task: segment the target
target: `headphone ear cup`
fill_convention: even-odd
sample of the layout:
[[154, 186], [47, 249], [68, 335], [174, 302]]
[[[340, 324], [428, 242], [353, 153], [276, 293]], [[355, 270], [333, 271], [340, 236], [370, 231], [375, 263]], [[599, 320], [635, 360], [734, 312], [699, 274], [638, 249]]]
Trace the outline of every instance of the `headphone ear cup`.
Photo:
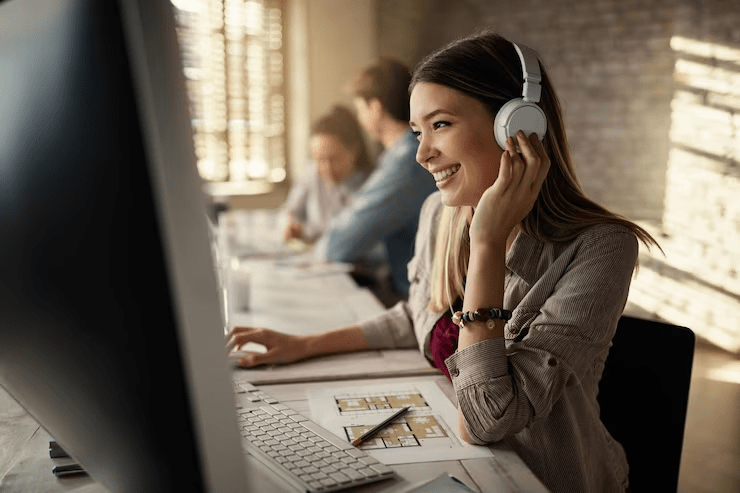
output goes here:
[[494, 121], [494, 132], [497, 143], [502, 149], [506, 149], [506, 141], [509, 136], [514, 137], [520, 129], [528, 136], [533, 133], [537, 134], [540, 140], [543, 140], [547, 129], [547, 121], [543, 110], [536, 104], [529, 101], [525, 101], [521, 98], [511, 100], [504, 104], [497, 114]]

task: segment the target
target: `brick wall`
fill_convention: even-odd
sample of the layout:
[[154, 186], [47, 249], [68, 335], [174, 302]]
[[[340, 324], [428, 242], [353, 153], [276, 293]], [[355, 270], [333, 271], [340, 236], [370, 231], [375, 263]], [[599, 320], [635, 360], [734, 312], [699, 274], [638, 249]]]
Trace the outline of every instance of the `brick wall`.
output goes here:
[[740, 353], [740, 227], [740, 9], [735, 1], [706, 0], [702, 2], [681, 2], [675, 10], [675, 27], [670, 46], [675, 58], [671, 126], [668, 138], [670, 149], [667, 162], [664, 210], [661, 224], [665, 257], [647, 253], [642, 256], [649, 269], [635, 278], [630, 301], [656, 316], [691, 327], [701, 336], [731, 351]]
[[531, 46], [539, 52], [552, 78], [562, 102], [571, 149], [579, 177], [590, 197], [617, 211], [637, 219], [660, 220], [663, 210], [664, 180], [668, 151], [673, 58], [669, 45], [674, 23], [672, 1], [552, 0], [505, 1], [489, 2], [481, 0], [477, 2], [483, 25], [492, 28], [511, 40]]
[[[640, 270], [633, 283], [627, 311], [691, 327], [698, 335], [732, 351], [740, 352], [740, 92], [740, 7], [735, 0], [618, 0], [472, 0], [455, 2], [457, 15], [450, 15], [448, 3], [442, 0], [416, 0], [406, 5], [414, 11], [403, 17], [404, 2], [379, 0], [380, 53], [398, 54], [411, 62], [454, 37], [467, 34], [477, 27], [490, 27], [512, 40], [531, 46], [541, 54], [560, 96], [576, 170], [589, 196], [610, 208], [640, 222], [654, 232], [666, 253], [642, 251]], [[394, 51], [393, 41], [404, 39], [404, 52]], [[398, 28], [406, 17], [409, 30]], [[423, 25], [417, 23], [423, 6]]]

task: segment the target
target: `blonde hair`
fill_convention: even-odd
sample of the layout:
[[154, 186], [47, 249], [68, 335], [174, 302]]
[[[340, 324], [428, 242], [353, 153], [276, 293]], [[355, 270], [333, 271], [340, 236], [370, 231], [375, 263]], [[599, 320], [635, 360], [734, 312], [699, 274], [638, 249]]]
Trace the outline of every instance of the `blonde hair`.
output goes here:
[[[620, 224], [632, 231], [635, 236], [647, 246], [660, 246], [648, 232], [631, 221], [606, 209], [586, 196], [575, 174], [567, 142], [561, 108], [544, 66], [540, 62], [542, 95], [540, 105], [547, 118], [548, 126], [543, 145], [552, 164], [533, 208], [521, 223], [521, 232], [542, 241], [571, 241], [590, 226], [605, 223]], [[493, 118], [506, 101], [521, 96], [523, 78], [519, 58], [511, 42], [494, 33], [484, 32], [454, 42], [423, 59], [415, 69], [410, 88], [420, 82], [431, 82], [452, 88], [482, 102]], [[464, 279], [467, 272], [470, 248], [468, 230], [473, 214], [473, 207], [452, 207], [444, 206], [439, 221], [432, 272], [431, 298], [429, 309], [436, 312], [443, 311], [464, 293]]]
[[436, 312], [443, 311], [449, 306], [451, 311], [453, 302], [464, 293], [464, 279], [468, 269], [469, 253], [469, 240], [468, 229], [472, 218], [473, 210], [470, 206], [456, 207], [443, 206], [442, 210], [439, 216], [438, 231], [436, 238], [432, 271], [431, 294], [430, 310]]

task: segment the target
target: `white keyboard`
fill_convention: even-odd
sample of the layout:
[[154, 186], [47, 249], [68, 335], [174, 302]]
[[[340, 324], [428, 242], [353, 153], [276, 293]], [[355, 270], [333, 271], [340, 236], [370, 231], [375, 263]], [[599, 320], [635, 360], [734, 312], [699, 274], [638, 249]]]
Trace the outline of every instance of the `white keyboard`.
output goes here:
[[393, 477], [394, 471], [365, 452], [356, 448], [294, 410], [249, 383], [234, 383], [234, 390], [238, 395], [238, 420], [245, 450], [299, 489], [308, 492], [333, 492]]

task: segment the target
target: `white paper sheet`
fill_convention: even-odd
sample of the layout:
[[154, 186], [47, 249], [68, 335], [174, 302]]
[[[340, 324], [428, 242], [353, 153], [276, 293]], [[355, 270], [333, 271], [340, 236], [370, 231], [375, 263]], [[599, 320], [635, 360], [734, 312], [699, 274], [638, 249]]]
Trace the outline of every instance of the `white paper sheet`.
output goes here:
[[385, 464], [395, 464], [489, 457], [493, 455], [489, 447], [472, 445], [462, 441], [454, 430], [457, 418], [457, 410], [434, 382], [420, 382], [412, 384], [336, 388], [310, 392], [308, 396], [312, 419], [341, 438], [349, 442], [403, 406], [411, 405], [412, 409], [372, 438], [358, 446]]

